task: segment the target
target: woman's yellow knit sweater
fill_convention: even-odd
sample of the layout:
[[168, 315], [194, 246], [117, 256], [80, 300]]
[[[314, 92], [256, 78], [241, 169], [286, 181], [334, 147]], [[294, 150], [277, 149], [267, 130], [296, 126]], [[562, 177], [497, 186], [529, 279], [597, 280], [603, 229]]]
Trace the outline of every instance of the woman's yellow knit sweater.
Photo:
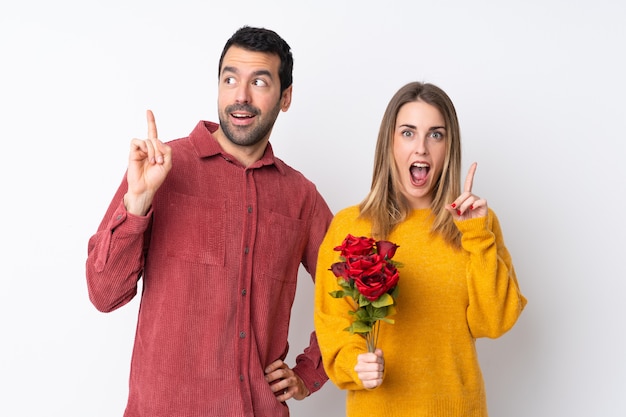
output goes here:
[[487, 417], [487, 411], [484, 385], [475, 347], [475, 339], [479, 337], [498, 338], [514, 325], [527, 302], [520, 292], [510, 256], [504, 244], [502, 233], [495, 213], [491, 209], [487, 217], [456, 222], [462, 234], [462, 250], [455, 250], [440, 237], [430, 233], [432, 218], [430, 209], [414, 210], [404, 222], [395, 228], [387, 240], [400, 245], [393, 259], [401, 264], [395, 324], [381, 323], [378, 347], [382, 349], [385, 361], [385, 370], [383, 384], [374, 390], [365, 390], [354, 370], [358, 354], [366, 352], [365, 339], [343, 330], [351, 324], [349, 300], [332, 298], [328, 293], [339, 288], [336, 279], [329, 269], [331, 264], [339, 260], [339, 252], [333, 250], [349, 234], [356, 236], [371, 236], [370, 222], [358, 218], [359, 209], [355, 205], [337, 213], [320, 248], [317, 266], [314, 321], [325, 369], [334, 384], [347, 392], [347, 417], [421, 417]]

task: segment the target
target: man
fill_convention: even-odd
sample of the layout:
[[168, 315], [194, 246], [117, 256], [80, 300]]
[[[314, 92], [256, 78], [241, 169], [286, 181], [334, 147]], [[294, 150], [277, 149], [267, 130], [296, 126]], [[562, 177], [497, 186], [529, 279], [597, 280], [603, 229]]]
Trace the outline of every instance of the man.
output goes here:
[[288, 110], [291, 102], [293, 60], [289, 45], [274, 32], [263, 28], [242, 27], [226, 43], [219, 62], [218, 124], [200, 121], [188, 137], [165, 143], [159, 140], [153, 112], [147, 111], [148, 139], [132, 139], [127, 172], [95, 235], [89, 240], [86, 273], [90, 299], [98, 310], [108, 312], [125, 305], [137, 294], [138, 279], [143, 278], [142, 295], [131, 365], [129, 395], [125, 417], [232, 416], [278, 417], [290, 415], [285, 401], [291, 398], [301, 400], [327, 382], [314, 332], [309, 347], [297, 357], [293, 369], [283, 362], [288, 352], [288, 329], [300, 263], [314, 278], [318, 247], [333, 215], [313, 184], [274, 155], [268, 139], [279, 112]]

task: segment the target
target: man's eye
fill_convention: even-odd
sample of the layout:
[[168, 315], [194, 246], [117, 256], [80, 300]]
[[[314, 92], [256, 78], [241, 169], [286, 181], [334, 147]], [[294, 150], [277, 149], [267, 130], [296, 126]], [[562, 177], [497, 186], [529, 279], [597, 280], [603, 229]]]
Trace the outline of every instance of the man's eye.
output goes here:
[[258, 86], [266, 86], [267, 84], [264, 80], [260, 79], [256, 79], [253, 81], [253, 85]]
[[235, 83], [235, 79], [232, 77], [226, 77], [224, 81], [225, 84], [233, 84]]

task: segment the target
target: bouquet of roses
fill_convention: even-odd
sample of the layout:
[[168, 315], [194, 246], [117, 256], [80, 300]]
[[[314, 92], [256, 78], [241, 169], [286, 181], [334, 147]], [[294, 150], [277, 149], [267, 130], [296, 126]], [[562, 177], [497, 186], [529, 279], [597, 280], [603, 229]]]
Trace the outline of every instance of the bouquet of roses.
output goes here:
[[391, 260], [399, 246], [391, 242], [364, 237], [354, 237], [349, 233], [341, 245], [333, 248], [340, 253], [341, 262], [333, 263], [330, 269], [337, 278], [337, 283], [343, 289], [330, 292], [330, 295], [335, 298], [352, 297], [355, 308], [348, 313], [354, 317], [353, 323], [344, 330], [362, 335], [366, 340], [367, 348], [370, 353], [375, 351], [378, 338], [378, 332], [380, 321], [393, 324], [394, 320], [387, 317], [395, 313], [395, 301], [397, 297], [399, 276], [397, 268], [401, 265]]

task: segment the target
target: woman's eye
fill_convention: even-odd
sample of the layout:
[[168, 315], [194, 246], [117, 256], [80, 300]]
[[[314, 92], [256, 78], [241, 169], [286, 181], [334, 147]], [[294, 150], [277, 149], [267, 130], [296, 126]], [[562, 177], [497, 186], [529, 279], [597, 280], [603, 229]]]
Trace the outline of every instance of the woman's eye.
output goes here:
[[413, 132], [409, 130], [404, 130], [406, 131], [402, 131], [402, 133], [401, 133], [403, 137], [411, 137], [413, 136]]
[[439, 139], [443, 139], [443, 133], [437, 131], [433, 131], [430, 136], [434, 139], [441, 140]]

